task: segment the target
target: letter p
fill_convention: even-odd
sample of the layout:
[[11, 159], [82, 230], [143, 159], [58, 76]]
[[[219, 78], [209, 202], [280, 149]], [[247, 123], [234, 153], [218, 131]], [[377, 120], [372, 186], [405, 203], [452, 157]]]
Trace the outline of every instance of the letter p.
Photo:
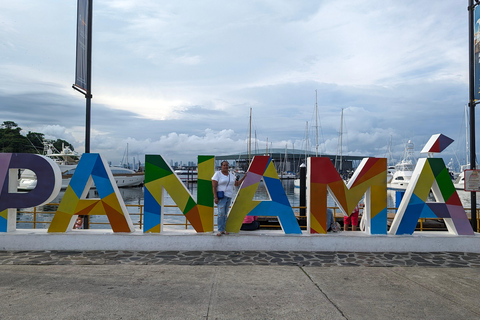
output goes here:
[[[0, 153], [0, 232], [8, 232], [15, 231], [16, 227], [16, 213], [18, 208], [27, 208], [42, 205], [50, 202], [57, 196], [61, 188], [62, 178], [59, 166], [51, 159], [41, 155], [21, 153]], [[17, 193], [19, 169], [28, 169], [34, 172], [37, 178], [37, 183], [34, 189], [25, 193]]]

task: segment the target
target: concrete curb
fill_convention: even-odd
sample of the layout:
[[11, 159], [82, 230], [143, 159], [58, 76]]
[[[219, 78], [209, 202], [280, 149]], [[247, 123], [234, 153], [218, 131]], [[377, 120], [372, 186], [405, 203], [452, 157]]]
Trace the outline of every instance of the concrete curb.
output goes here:
[[121, 250], [140, 251], [191, 250], [206, 251], [210, 250], [223, 251], [255, 251], [260, 250], [279, 251], [380, 252], [465, 252], [480, 253], [480, 233], [472, 236], [459, 236], [450, 234], [446, 232], [419, 232], [407, 236], [379, 235], [368, 235], [362, 232], [343, 232], [318, 235], [286, 235], [281, 231], [260, 230], [218, 237], [213, 233], [199, 234], [192, 230], [176, 231], [164, 231], [159, 234], [144, 234], [141, 230], [133, 233], [114, 233], [110, 230], [73, 230], [66, 233], [49, 233], [44, 229], [22, 229], [12, 232], [0, 234], [0, 250]]

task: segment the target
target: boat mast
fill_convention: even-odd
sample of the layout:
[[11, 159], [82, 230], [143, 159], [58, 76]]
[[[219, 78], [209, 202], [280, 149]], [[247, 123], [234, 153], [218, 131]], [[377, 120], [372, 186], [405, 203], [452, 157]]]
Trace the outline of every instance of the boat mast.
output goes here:
[[316, 157], [318, 157], [318, 114], [317, 97], [317, 90], [315, 90], [315, 131], [316, 135], [315, 139], [316, 147], [315, 146], [316, 153]]
[[467, 105], [465, 105], [465, 126], [466, 134], [465, 132], [466, 152], [466, 158], [465, 156], [466, 161], [465, 166], [467, 166], [463, 169], [467, 169], [469, 164], [470, 164], [469, 157], [469, 151], [468, 132], [468, 112]]
[[342, 168], [342, 152], [343, 146], [342, 148], [343, 142], [343, 111], [344, 109], [342, 107], [341, 112], [341, 120], [339, 138], [339, 142], [337, 145], [337, 153], [335, 163], [336, 166], [337, 164], [337, 158], [339, 154], [340, 162], [338, 167], [338, 171], [341, 172]]
[[129, 160], [128, 148], [128, 144], [127, 142], [126, 152], [126, 156], [127, 168], [130, 169]]
[[295, 152], [294, 141], [292, 144], [293, 153], [292, 157], [293, 155], [293, 172], [296, 173], [295, 160]]
[[248, 146], [249, 158], [249, 166], [251, 162], [251, 130], [252, 114], [252, 108], [250, 108], [249, 126], [249, 142]]
[[[475, 52], [475, 9], [479, 2], [475, 1], [475, 6], [473, 0], [468, 0], [468, 34], [469, 54], [468, 58], [469, 64], [469, 104], [470, 114], [469, 118], [470, 122], [470, 169], [475, 169], [476, 165], [475, 119], [475, 109], [477, 102], [475, 92], [475, 65], [476, 61]], [[471, 222], [474, 233], [478, 231], [477, 212], [477, 207], [476, 192], [471, 192]]]
[[340, 135], [340, 171], [342, 171], [343, 159], [342, 160], [343, 152], [343, 107], [342, 109], [341, 114], [341, 118]]
[[390, 139], [384, 157], [387, 158], [387, 166], [393, 164], [393, 155], [391, 150], [392, 142], [392, 135], [390, 135]]
[[309, 146], [308, 145], [308, 120], [306, 123], [305, 140], [305, 158], [304, 162], [306, 165], [307, 155], [307, 151]]

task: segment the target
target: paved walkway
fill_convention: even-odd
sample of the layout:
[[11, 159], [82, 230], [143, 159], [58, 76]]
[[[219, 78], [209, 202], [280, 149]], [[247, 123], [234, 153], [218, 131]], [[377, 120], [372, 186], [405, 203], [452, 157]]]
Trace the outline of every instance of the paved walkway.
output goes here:
[[103, 265], [122, 264], [145, 265], [275, 265], [307, 267], [311, 266], [324, 267], [347, 266], [380, 267], [412, 267], [416, 266], [425, 267], [480, 267], [480, 254], [474, 253], [458, 253], [454, 252], [432, 253], [359, 253], [337, 252], [298, 252], [276, 251], [168, 251], [146, 252], [122, 251], [0, 251], [0, 265]]
[[479, 278], [480, 254], [444, 252], [440, 253], [371, 253], [248, 251], [230, 252], [208, 251], [161, 251], [151, 252], [111, 251], [0, 251], [0, 301], [1, 319], [241, 319], [462, 319], [480, 319]]

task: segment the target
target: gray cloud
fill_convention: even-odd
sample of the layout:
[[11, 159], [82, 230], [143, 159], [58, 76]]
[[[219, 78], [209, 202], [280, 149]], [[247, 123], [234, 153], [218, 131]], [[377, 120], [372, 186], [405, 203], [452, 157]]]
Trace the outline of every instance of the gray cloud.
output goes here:
[[[310, 128], [309, 137], [313, 142], [315, 89], [318, 93], [320, 148], [327, 153], [335, 153], [337, 149], [341, 110], [344, 109], [344, 152], [382, 157], [391, 138], [396, 159], [402, 155], [404, 142], [411, 138], [419, 151], [431, 134], [441, 132], [460, 142], [444, 156], [454, 156], [453, 150], [461, 150], [463, 109], [467, 96], [467, 71], [466, 8], [455, 1], [447, 0], [437, 1], [433, 7], [429, 2], [362, 0], [355, 3], [298, 1], [223, 2], [214, 0], [196, 3], [181, 1], [123, 1], [99, 1], [94, 8], [92, 132], [92, 151], [102, 153], [113, 162], [119, 162], [127, 146], [139, 159], [146, 153], [162, 153], [165, 157], [185, 161], [195, 159], [198, 152], [222, 154], [245, 151], [248, 134], [249, 108], [253, 109], [253, 126], [262, 149], [268, 142], [277, 148], [305, 146], [305, 127], [308, 120]], [[40, 131], [70, 140], [80, 152], [84, 144], [85, 99], [70, 88], [74, 78], [76, 6], [74, 2], [46, 1], [52, 5], [29, 2], [5, 2], [0, 4], [0, 103], [4, 120], [13, 120], [26, 130]]]

